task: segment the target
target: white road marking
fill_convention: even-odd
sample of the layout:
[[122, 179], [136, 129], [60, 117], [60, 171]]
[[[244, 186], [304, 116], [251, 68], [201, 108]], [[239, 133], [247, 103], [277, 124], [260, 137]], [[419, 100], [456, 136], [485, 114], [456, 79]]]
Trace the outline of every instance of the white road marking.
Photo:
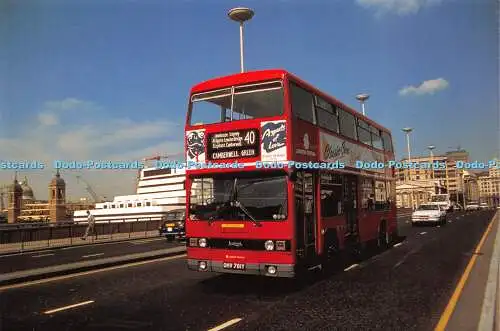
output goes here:
[[354, 264], [348, 267], [349, 268], [344, 269], [344, 271], [348, 271], [357, 267], [358, 267], [358, 264]]
[[428, 232], [420, 232], [422, 233], [418, 233], [421, 235], [424, 235]]
[[396, 244], [395, 243], [394, 247], [398, 247], [404, 244], [401, 242]]
[[52, 282], [74, 278], [88, 275], [126, 268], [134, 267], [153, 263], [157, 263], [171, 260], [183, 258], [187, 256], [185, 253], [180, 255], [170, 256], [156, 259], [137, 262], [129, 263], [122, 265], [93, 270], [60, 276], [33, 281], [26, 282], [12, 285], [0, 286], [0, 292], [6, 290], [20, 288]]
[[30, 256], [33, 258], [37, 258], [41, 257], [52, 256], [56, 254], [51, 253], [53, 254], [48, 254], [36, 255]]
[[230, 320], [213, 328], [212, 328], [207, 331], [218, 331], [224, 329], [241, 321], [243, 319], [241, 318], [237, 318]]
[[86, 258], [98, 256], [104, 255], [104, 253], [96, 253], [98, 254], [94, 254], [86, 255], [82, 256], [82, 258]]
[[143, 240], [131, 241], [130, 244], [136, 245], [150, 243], [156, 241], [163, 240], [167, 240], [163, 238], [157, 238], [153, 239]]
[[95, 302], [92, 300], [88, 300], [90, 301], [87, 301], [75, 304], [62, 307], [50, 310], [44, 312], [44, 314], [51, 314], [57, 312], [62, 311], [73, 308], [89, 304]]
[[35, 253], [40, 253], [51, 252], [55, 250], [49, 249], [51, 250], [41, 249], [43, 250], [39, 250], [36, 252], [30, 251], [26, 252], [8, 253], [0, 255], [0, 258], [10, 257], [12, 256], [27, 255]]

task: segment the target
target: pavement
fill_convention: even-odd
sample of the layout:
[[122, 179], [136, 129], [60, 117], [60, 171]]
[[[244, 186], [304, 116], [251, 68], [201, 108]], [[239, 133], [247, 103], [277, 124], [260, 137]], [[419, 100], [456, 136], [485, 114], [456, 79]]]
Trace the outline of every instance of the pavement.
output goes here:
[[68, 238], [34, 241], [4, 244], [0, 244], [0, 255], [21, 252], [30, 252], [48, 249], [49, 248], [57, 248], [77, 246], [90, 245], [97, 243], [101, 243], [121, 241], [128, 241], [132, 239], [154, 237], [158, 237], [158, 230], [153, 230], [149, 231], [145, 231], [126, 233], [120, 233], [108, 235], [101, 235], [97, 238], [89, 236], [87, 240], [83, 240], [79, 237], [72, 237]]
[[[301, 282], [283, 279], [223, 275], [188, 271], [183, 256], [172, 256], [89, 271], [0, 288], [0, 329], [13, 330], [219, 330], [365, 330], [433, 330], [444, 314], [474, 255], [476, 261], [465, 284], [474, 285], [471, 280], [475, 270], [482, 263], [488, 263], [489, 243], [486, 239], [482, 249], [476, 253], [478, 244], [489, 225], [494, 213], [489, 211], [450, 214], [447, 226], [412, 227], [403, 220], [401, 225], [407, 233], [407, 238], [392, 248], [355, 264], [339, 264], [332, 274], [315, 274], [308, 280]], [[482, 309], [468, 310], [460, 305], [460, 299], [448, 322], [449, 330], [468, 330], [454, 324], [453, 315], [478, 321]], [[484, 303], [484, 287], [476, 284], [475, 291], [463, 290], [459, 298], [464, 302]], [[496, 229], [491, 228], [488, 237], [493, 237]], [[476, 273], [487, 279], [490, 273]], [[488, 284], [488, 280], [481, 280], [480, 284]]]

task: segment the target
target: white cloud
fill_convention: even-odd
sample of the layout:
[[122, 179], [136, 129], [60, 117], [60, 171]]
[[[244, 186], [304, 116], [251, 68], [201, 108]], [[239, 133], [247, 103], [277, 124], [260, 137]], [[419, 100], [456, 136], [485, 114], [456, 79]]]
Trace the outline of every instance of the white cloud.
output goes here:
[[[20, 179], [26, 175], [34, 191], [36, 198], [46, 199], [48, 192], [47, 185], [54, 173], [53, 160], [106, 160], [135, 161], [155, 153], [168, 154], [177, 154], [183, 151], [183, 142], [182, 125], [163, 119], [144, 121], [133, 121], [128, 118], [105, 118], [103, 108], [89, 102], [72, 98], [59, 101], [52, 101], [45, 103], [33, 122], [19, 128], [17, 136], [2, 136], [0, 131], [0, 153], [2, 160], [38, 160], [44, 162], [48, 168], [42, 171], [34, 170], [24, 171], [19, 174]], [[94, 189], [99, 195], [109, 197], [134, 193], [136, 170], [116, 170], [112, 171], [96, 170], [62, 170], [61, 174], [67, 183], [68, 197], [75, 199], [88, 195], [83, 184], [77, 182], [74, 175], [78, 173], [91, 183]], [[11, 182], [14, 172], [0, 169], [0, 185]]]
[[39, 121], [41, 125], [48, 126], [56, 125], [59, 123], [59, 119], [56, 114], [48, 112], [46, 113], [39, 113], [38, 118]]
[[445, 79], [441, 78], [430, 80], [425, 81], [418, 86], [417, 87], [413, 86], [407, 86], [399, 90], [399, 95], [404, 96], [413, 94], [417, 95], [434, 94], [439, 91], [448, 88], [449, 84]]
[[415, 14], [422, 8], [441, 3], [444, 0], [355, 0], [358, 4], [366, 8], [370, 8], [376, 10], [377, 15], [381, 15], [387, 13], [395, 13], [401, 15]]

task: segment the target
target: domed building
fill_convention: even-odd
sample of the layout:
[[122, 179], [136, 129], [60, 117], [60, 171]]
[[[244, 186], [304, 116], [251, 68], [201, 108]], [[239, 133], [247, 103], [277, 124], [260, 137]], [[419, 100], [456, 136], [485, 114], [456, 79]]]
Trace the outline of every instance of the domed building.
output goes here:
[[32, 188], [29, 186], [27, 177], [25, 175], [24, 181], [20, 184], [22, 189], [22, 199], [23, 205], [31, 203], [35, 201], [35, 199]]
[[0, 199], [5, 195], [8, 199], [7, 207], [5, 210], [5, 215], [2, 214], [2, 210], [0, 210], [0, 223], [5, 222], [4, 217], [9, 223], [22, 222], [58, 222], [71, 220], [75, 210], [87, 210], [93, 208], [93, 204], [86, 202], [74, 202], [66, 200], [66, 184], [58, 170], [49, 183], [48, 187], [49, 193], [48, 200], [36, 200], [33, 190], [29, 184], [27, 176], [21, 183], [17, 179], [17, 171], [15, 174], [13, 182], [11, 184], [0, 186], [2, 189]]

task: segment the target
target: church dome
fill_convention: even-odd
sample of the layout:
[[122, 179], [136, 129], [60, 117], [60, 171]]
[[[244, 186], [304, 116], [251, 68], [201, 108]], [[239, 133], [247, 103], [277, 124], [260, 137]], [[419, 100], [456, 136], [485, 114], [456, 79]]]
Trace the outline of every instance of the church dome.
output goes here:
[[26, 177], [25, 178], [21, 185], [23, 192], [22, 200], [35, 200], [32, 188], [28, 185], [28, 181]]

